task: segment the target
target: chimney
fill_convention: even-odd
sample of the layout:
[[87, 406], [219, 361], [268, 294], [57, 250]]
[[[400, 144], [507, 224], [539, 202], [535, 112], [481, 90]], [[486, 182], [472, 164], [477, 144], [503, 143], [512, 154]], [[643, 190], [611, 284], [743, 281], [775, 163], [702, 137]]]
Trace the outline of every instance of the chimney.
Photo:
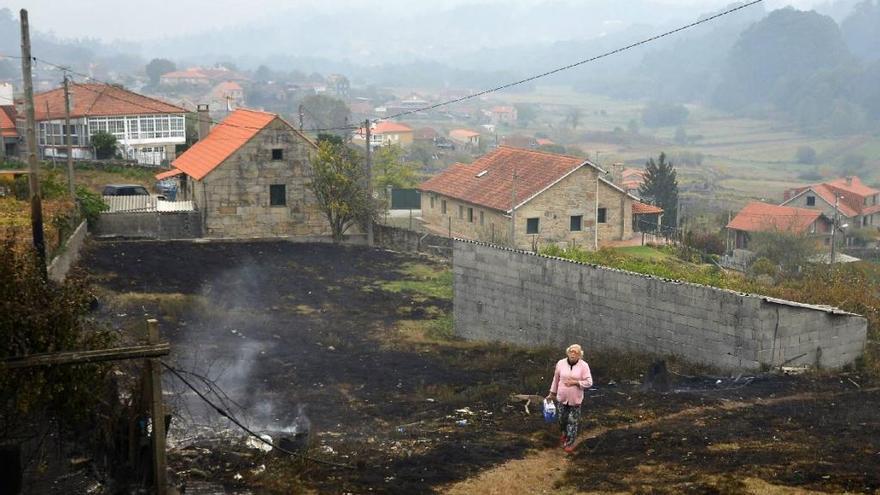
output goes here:
[[210, 131], [211, 127], [211, 120], [209, 114], [209, 108], [208, 104], [197, 104], [198, 130], [199, 141], [205, 139]]
[[851, 176], [846, 176], [846, 184], [848, 185], [852, 185], [853, 177]]
[[623, 176], [624, 164], [622, 163], [613, 163], [610, 168], [612, 182], [618, 186], [622, 185], [623, 180]]

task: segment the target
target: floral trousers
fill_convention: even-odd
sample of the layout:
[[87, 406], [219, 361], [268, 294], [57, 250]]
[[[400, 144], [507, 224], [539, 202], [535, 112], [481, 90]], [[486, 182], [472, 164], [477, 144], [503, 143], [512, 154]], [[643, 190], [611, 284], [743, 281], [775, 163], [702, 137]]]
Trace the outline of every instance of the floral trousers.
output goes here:
[[558, 421], [562, 432], [566, 438], [565, 445], [568, 446], [573, 444], [578, 434], [578, 424], [581, 414], [581, 405], [574, 406], [559, 403], [558, 406]]

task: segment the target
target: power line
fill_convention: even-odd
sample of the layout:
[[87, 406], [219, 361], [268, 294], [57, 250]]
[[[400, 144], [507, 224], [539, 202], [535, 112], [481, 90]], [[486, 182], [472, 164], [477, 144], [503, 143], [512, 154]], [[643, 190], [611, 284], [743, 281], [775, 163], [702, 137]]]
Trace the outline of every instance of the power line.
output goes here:
[[449, 100], [421, 108], [398, 113], [385, 119], [392, 119], [419, 112], [430, 110], [455, 103], [468, 100], [539, 79], [564, 71], [641, 46], [711, 21], [762, 2], [764, 0], [753, 0], [753, 1], [675, 29], [596, 56], [516, 81], [485, 90], [462, 97]]
[[212, 401], [201, 392], [184, 377], [180, 371], [164, 362], [160, 361], [162, 365], [179, 379], [203, 401], [214, 409], [219, 415], [228, 419], [252, 437], [269, 446], [283, 453], [321, 464], [348, 469], [356, 469], [355, 466], [348, 465], [311, 457], [304, 454], [291, 451], [277, 445], [271, 441], [267, 440], [255, 432], [245, 425], [226, 409], [219, 406]]

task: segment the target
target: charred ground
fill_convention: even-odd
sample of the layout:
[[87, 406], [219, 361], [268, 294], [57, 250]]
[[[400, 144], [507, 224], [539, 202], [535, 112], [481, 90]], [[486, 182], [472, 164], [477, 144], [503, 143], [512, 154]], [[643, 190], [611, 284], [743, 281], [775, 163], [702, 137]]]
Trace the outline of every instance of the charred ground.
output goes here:
[[[174, 366], [210, 377], [230, 395], [229, 408], [260, 429], [280, 429], [293, 423], [303, 407], [311, 425], [310, 455], [353, 466], [345, 469], [260, 453], [211, 434], [222, 422], [166, 376], [167, 388], [182, 392], [172, 401], [197, 433], [178, 443], [170, 461], [182, 481], [208, 478], [259, 493], [287, 493], [298, 489], [330, 493], [432, 493], [485, 469], [553, 445], [556, 431], [542, 422], [534, 406], [528, 417], [509, 394], [544, 394], [559, 350], [517, 348], [498, 344], [462, 342], [451, 337], [451, 277], [448, 266], [421, 257], [355, 247], [279, 242], [233, 243], [120, 242], [91, 244], [83, 261], [99, 286], [100, 318], [130, 336], [147, 317], [159, 318], [163, 336], [172, 342]], [[556, 484], [559, 491], [674, 493], [755, 493], [755, 481], [800, 489], [866, 491], [880, 489], [880, 422], [874, 413], [880, 401], [874, 382], [860, 375], [785, 377], [714, 381], [678, 379], [677, 391], [665, 394], [642, 392], [636, 382], [649, 361], [644, 357], [586, 353], [598, 379], [585, 411], [585, 441]], [[673, 369], [687, 373], [697, 371], [673, 363]]]

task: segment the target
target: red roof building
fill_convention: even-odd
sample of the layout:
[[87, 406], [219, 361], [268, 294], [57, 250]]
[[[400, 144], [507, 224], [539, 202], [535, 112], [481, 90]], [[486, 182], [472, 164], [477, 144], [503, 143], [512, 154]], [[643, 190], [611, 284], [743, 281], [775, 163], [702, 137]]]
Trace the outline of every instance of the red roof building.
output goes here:
[[16, 126], [16, 114], [15, 107], [11, 105], [0, 106], [0, 158], [7, 156], [16, 156], [18, 152], [19, 135]]
[[631, 239], [632, 235], [632, 214], [661, 213], [648, 205], [634, 206], [634, 198], [603, 177], [606, 172], [584, 158], [505, 146], [500, 147], [469, 164], [456, 164], [421, 184], [423, 220], [440, 232], [453, 232], [459, 236], [492, 242], [502, 242], [525, 248], [533, 247], [532, 242], [571, 242], [593, 248], [613, 240]]
[[804, 208], [817, 209], [825, 213], [828, 218], [841, 217], [853, 227], [880, 227], [880, 191], [863, 183], [859, 177], [851, 176], [822, 183], [790, 189], [785, 192], [783, 205]]
[[749, 233], [762, 232], [776, 232], [803, 235], [825, 236], [831, 232], [831, 221], [819, 210], [774, 205], [760, 202], [750, 202], [727, 224], [727, 228], [735, 232], [735, 247], [739, 249], [748, 249]]
[[[413, 143], [414, 137], [413, 129], [406, 125], [390, 121], [380, 121], [372, 125], [370, 139], [372, 148], [387, 145], [397, 145], [403, 147], [408, 147]], [[354, 140], [363, 143], [366, 137], [366, 133], [365, 128], [361, 127], [354, 133]]]

